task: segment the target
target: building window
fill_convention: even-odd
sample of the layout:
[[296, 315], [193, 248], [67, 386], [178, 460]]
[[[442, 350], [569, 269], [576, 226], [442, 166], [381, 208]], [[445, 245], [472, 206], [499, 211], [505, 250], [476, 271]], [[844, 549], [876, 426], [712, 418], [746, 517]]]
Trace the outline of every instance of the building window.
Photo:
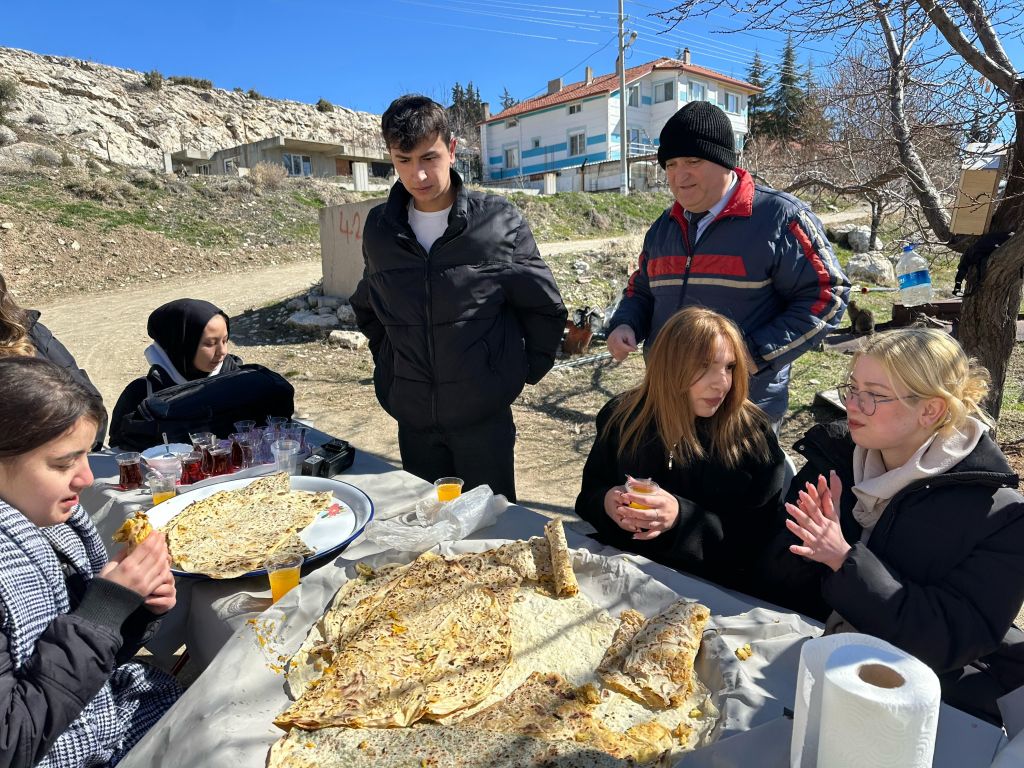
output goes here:
[[195, 167], [195, 173], [199, 175], [211, 175], [211, 167], [208, 163], [206, 164], [200, 164]]
[[627, 93], [627, 105], [630, 107], [640, 107], [640, 87], [638, 83], [637, 85], [628, 86]]
[[703, 101], [706, 97], [706, 88], [704, 84], [692, 81], [689, 81], [689, 101]]
[[720, 91], [720, 100], [719, 105], [727, 112], [735, 114], [739, 114], [740, 110], [740, 100], [738, 95], [732, 93]]
[[742, 152], [744, 148], [745, 134], [739, 133], [734, 133], [735, 150], [738, 152]]
[[509, 169], [519, 167], [518, 147], [513, 146], [505, 148], [503, 153], [504, 155], [504, 166]]
[[674, 100], [674, 81], [670, 80], [655, 84], [654, 89], [654, 102], [657, 103]]
[[627, 129], [627, 142], [630, 146], [640, 143], [640, 130], [636, 128]]
[[535, 137], [531, 139], [531, 149], [539, 149], [541, 145], [541, 141], [539, 137]]
[[289, 176], [312, 176], [311, 161], [310, 156], [291, 154], [285, 153], [283, 156], [283, 163], [287, 171]]
[[238, 167], [238, 156], [223, 159], [224, 170], [225, 174], [236, 174]]
[[568, 106], [568, 114], [572, 115], [580, 113], [582, 110], [582, 102], [576, 102]]
[[583, 155], [586, 153], [586, 136], [585, 132], [581, 131], [576, 133], [570, 134], [569, 139], [569, 157]]
[[518, 125], [518, 121], [514, 118], [506, 120], [505, 125], [506, 129], [510, 129], [515, 127]]

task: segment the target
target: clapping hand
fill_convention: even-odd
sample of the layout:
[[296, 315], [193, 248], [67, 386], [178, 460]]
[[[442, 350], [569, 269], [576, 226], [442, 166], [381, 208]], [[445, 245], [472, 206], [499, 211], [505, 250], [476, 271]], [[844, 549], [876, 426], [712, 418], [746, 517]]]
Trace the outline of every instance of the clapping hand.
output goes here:
[[797, 504], [786, 503], [786, 509], [791, 518], [786, 521], [787, 528], [802, 541], [802, 545], [791, 545], [789, 549], [793, 553], [827, 565], [834, 571], [838, 571], [851, 548], [843, 536], [838, 517], [839, 501], [843, 485], [833, 470], [828, 481], [820, 474], [817, 484], [805, 483], [805, 489], [799, 492]]

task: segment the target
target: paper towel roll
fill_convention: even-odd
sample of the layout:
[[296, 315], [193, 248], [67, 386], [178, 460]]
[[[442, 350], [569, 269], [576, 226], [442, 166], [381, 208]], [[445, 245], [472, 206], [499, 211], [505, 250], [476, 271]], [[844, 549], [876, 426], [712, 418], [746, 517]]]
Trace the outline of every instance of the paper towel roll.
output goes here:
[[826, 663], [831, 654], [839, 648], [854, 645], [859, 645], [900, 654], [899, 650], [887, 642], [872, 636], [856, 633], [843, 633], [808, 640], [802, 647], [799, 662], [790, 757], [791, 768], [815, 768], [818, 753], [823, 681]]
[[836, 649], [827, 660], [824, 676], [817, 765], [832, 768], [931, 768], [939, 711], [940, 685], [935, 673], [921, 661], [901, 651], [891, 651], [859, 645], [849, 645]]

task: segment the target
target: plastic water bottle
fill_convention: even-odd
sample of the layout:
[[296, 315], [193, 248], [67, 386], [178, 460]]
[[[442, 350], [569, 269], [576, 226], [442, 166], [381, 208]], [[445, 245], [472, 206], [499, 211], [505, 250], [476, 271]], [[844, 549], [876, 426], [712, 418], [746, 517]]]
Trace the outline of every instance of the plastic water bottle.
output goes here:
[[912, 243], [905, 246], [901, 257], [897, 263], [895, 270], [898, 281], [900, 302], [905, 308], [929, 303], [933, 297], [931, 280], [927, 261], [919, 254], [915, 252], [915, 245]]

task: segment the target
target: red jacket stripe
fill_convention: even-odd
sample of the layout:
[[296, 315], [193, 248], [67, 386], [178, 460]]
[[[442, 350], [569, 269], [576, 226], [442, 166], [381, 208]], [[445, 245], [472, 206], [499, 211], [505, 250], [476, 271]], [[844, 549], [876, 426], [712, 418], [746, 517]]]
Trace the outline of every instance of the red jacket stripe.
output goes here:
[[[690, 274], [711, 274], [735, 277], [745, 277], [747, 273], [742, 257], [738, 256], [721, 254], [696, 254], [693, 258]], [[649, 261], [647, 269], [648, 276], [652, 279], [666, 275], [681, 275], [685, 273], [686, 257], [682, 255], [660, 257]]]
[[818, 276], [819, 293], [818, 298], [810, 308], [810, 312], [815, 315], [821, 315], [832, 301], [831, 280], [828, 269], [814, 247], [810, 238], [797, 221], [790, 221], [789, 229], [798, 242], [803, 251], [805, 257]]

